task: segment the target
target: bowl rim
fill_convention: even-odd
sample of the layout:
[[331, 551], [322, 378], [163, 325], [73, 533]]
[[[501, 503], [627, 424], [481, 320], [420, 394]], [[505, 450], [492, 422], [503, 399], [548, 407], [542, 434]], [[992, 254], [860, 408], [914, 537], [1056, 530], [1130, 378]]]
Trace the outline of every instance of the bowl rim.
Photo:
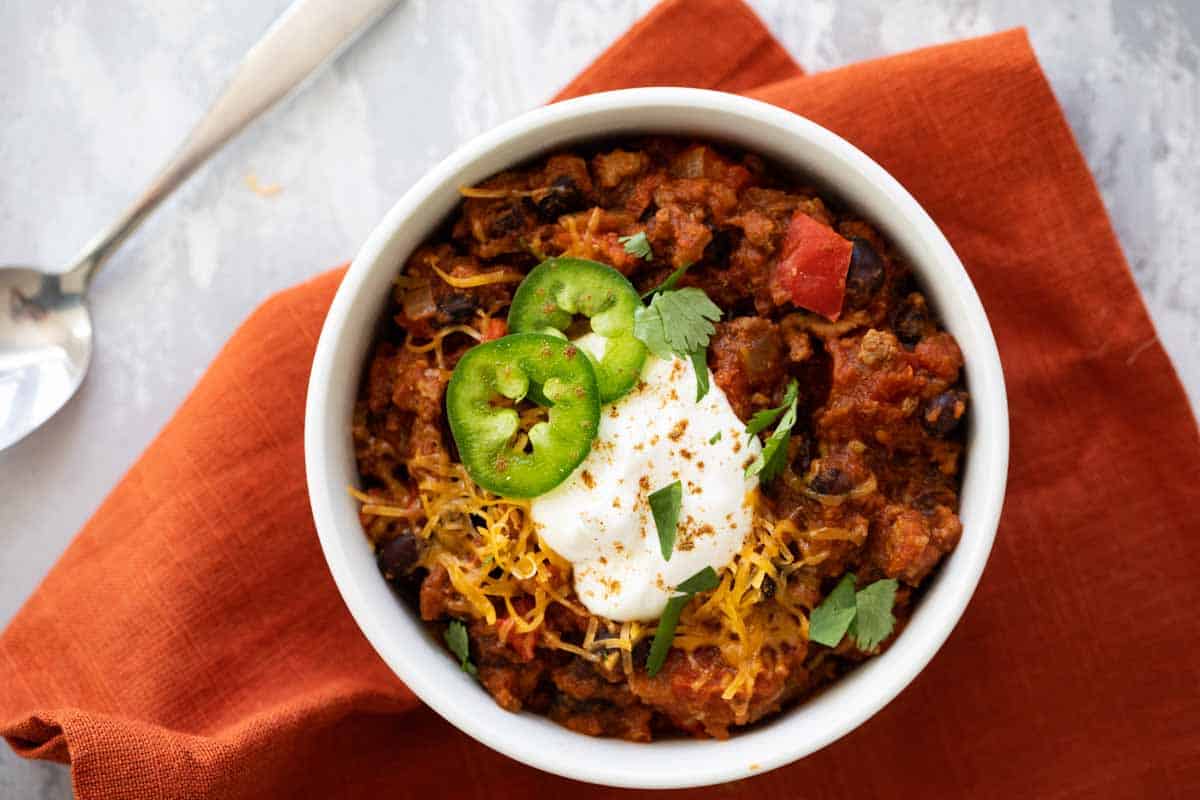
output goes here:
[[[929, 662], [955, 627], [976, 587], [992, 547], [1005, 493], [1009, 446], [1007, 398], [998, 351], [986, 314], [968, 275], [942, 232], [915, 199], [883, 168], [844, 139], [804, 117], [760, 101], [725, 93], [691, 88], [655, 87], [598, 93], [529, 111], [463, 144], [414, 184], [375, 227], [351, 264], [328, 311], [316, 348], [306, 401], [304, 444], [308, 492], [321, 548], [338, 589], [355, 622], [382, 659], [417, 696], [450, 723], [483, 744], [525, 764], [572, 779], [625, 788], [687, 788], [740, 779], [790, 763], [824, 747], [862, 724], [898, 695]], [[975, 480], [971, 520], [964, 520], [964, 539], [939, 570], [928, 593], [938, 595], [938, 604], [926, 613], [924, 601], [889, 651], [869, 661], [821, 693], [728, 740], [665, 740], [647, 744], [586, 737], [531, 714], [491, 713], [495, 702], [466, 679], [442, 652], [443, 669], [427, 656], [441, 650], [440, 642], [400, 640], [358, 578], [352, 563], [367, 540], [356, 520], [351, 531], [337, 509], [347, 484], [330, 478], [338, 450], [349, 442], [349, 419], [332, 420], [328, 410], [333, 392], [346, 387], [333, 379], [348, 369], [356, 390], [366, 352], [357, 353], [357, 363], [344, 365], [343, 340], [354, 325], [375, 325], [353, 315], [365, 285], [377, 271], [396, 272], [402, 265], [385, 252], [415, 214], [456, 176], [514, 142], [558, 124], [648, 113], [649, 109], [721, 117], [719, 127], [735, 117], [772, 129], [795, 145], [814, 149], [873, 186], [895, 225], [911, 226], [927, 260], [909, 259], [925, 287], [935, 286], [953, 300], [962, 317], [955, 338], [971, 337], [967, 374], [973, 398], [971, 430], [985, 426], [983, 434], [970, 433], [968, 469], [984, 476]], [[511, 166], [572, 139], [564, 137], [507, 162]], [[573, 140], [605, 139], [604, 125]], [[822, 711], [804, 720], [805, 709], [817, 703]], [[848, 695], [847, 682], [864, 693]], [[416, 241], [431, 233], [427, 225]]]

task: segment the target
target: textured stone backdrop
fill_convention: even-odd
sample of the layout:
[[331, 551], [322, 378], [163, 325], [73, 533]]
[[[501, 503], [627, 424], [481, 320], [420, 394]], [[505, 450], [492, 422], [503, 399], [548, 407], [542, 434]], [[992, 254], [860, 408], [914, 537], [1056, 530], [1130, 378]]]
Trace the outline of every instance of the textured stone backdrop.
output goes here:
[[[0, 457], [0, 627], [10, 618], [78, 528], [168, 417], [238, 322], [267, 295], [348, 258], [388, 207], [428, 168], [464, 140], [542, 102], [652, 5], [651, 0], [454, 0], [408, 0], [331, 68], [216, 157], [119, 252], [93, 287], [99, 352], [80, 395], [49, 425]], [[1197, 405], [1200, 400], [1200, 179], [1200, 2], [1048, 2], [1044, 0], [750, 0], [774, 32], [810, 71], [1025, 24], [1095, 175], [1155, 322]], [[144, 185], [217, 92], [232, 67], [288, 0], [3, 0], [0, 17], [0, 263], [63, 264]], [[40, 800], [71, 797], [69, 775], [56, 765], [22, 763], [0, 744], [0, 798]], [[251, 176], [282, 191], [264, 198], [246, 186]]]

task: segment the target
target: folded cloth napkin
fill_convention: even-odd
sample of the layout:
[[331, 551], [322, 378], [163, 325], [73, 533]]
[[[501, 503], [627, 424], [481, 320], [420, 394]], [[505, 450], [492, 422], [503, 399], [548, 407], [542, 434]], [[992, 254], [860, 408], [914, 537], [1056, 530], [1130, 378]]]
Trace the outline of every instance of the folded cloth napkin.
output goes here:
[[[1147, 317], [1087, 168], [1023, 33], [1014, 31], [806, 77], [741, 3], [677, 0], [660, 5], [564, 91], [566, 95], [648, 84], [696, 85], [746, 93], [810, 117], [857, 144], [906, 185], [947, 234], [979, 289], [997, 334], [1010, 392], [1013, 444], [1008, 501], [993, 555], [972, 604], [941, 652], [902, 695], [857, 731], [799, 763], [730, 787], [689, 791], [686, 797], [1194, 797], [1200, 787], [1200, 666], [1194, 585], [1200, 558], [1200, 440], [1180, 385]], [[302, 444], [303, 400], [316, 337], [341, 274], [334, 271], [272, 298], [241, 327], [169, 424], [95, 515], [0, 639], [0, 731], [23, 756], [70, 762], [80, 798], [430, 797], [523, 798], [565, 791], [580, 799], [622, 794], [549, 776], [489, 752], [424, 708], [378, 659], [344, 609], [319, 552], [305, 493]]]

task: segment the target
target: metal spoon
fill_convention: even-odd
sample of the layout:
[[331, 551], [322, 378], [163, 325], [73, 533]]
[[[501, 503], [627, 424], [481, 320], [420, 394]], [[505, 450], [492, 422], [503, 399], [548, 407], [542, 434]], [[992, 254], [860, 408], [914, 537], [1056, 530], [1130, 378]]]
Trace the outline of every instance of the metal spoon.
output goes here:
[[59, 273], [18, 266], [0, 267], [0, 451], [15, 443], [53, 416], [74, 394], [86, 375], [92, 350], [93, 331], [85, 293], [96, 271], [153, 210], [219, 148], [377, 20], [399, 0], [296, 0], [243, 59], [228, 86], [146, 191], [110, 227], [92, 241], [66, 271]]

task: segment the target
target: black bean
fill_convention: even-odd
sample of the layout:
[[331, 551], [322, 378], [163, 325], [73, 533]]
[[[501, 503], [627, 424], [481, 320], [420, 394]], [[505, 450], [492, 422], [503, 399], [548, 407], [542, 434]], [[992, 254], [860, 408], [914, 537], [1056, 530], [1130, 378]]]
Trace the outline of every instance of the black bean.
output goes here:
[[883, 285], [885, 276], [883, 261], [869, 242], [862, 238], [852, 238], [853, 248], [847, 275], [845, 302], [848, 309], [864, 308]]
[[586, 201], [582, 193], [573, 178], [567, 175], [560, 175], [553, 180], [543, 196], [536, 203], [536, 209], [540, 217], [549, 222], [553, 222], [564, 215], [581, 209]]
[[906, 298], [896, 310], [893, 316], [892, 323], [895, 334], [900, 341], [906, 345], [913, 346], [923, 338], [930, 323], [929, 312], [920, 294], [914, 294]]
[[811, 443], [809, 437], [803, 433], [794, 431], [788, 444], [788, 456], [794, 472], [802, 475], [807, 471], [812, 459]]
[[632, 658], [634, 669], [644, 668], [649, 655], [652, 643], [649, 638], [644, 638], [633, 647], [632, 654]]
[[764, 599], [769, 599], [773, 598], [776, 592], [777, 586], [776, 582], [769, 576], [764, 576], [760, 591]]
[[925, 491], [912, 500], [912, 504], [914, 508], [926, 516], [932, 516], [940, 505], [953, 509], [956, 504], [954, 492], [948, 489], [935, 490]]
[[491, 221], [488, 228], [489, 235], [499, 238], [520, 232], [526, 224], [526, 214], [523, 207], [524, 203], [522, 198], [509, 202]]
[[717, 269], [727, 269], [730, 265], [730, 258], [736, 246], [736, 233], [727, 229], [714, 228], [710, 227], [713, 236], [703, 252], [703, 260]]
[[385, 579], [398, 586], [407, 585], [411, 580], [411, 576], [420, 554], [418, 540], [411, 531], [404, 531], [398, 536], [380, 545], [377, 551], [377, 564]]
[[478, 302], [474, 296], [467, 294], [456, 293], [444, 297], [436, 302], [438, 310], [448, 321], [460, 321], [470, 316], [478, 306]]
[[921, 420], [926, 430], [935, 435], [943, 437], [952, 433], [958, 426], [966, 411], [967, 393], [956, 390], [949, 390], [938, 395], [927, 402], [921, 414]]
[[851, 477], [836, 467], [823, 465], [810, 481], [810, 487], [817, 493], [827, 495], [839, 495], [848, 493], [854, 486]]
[[[577, 646], [581, 646], [585, 638], [584, 632], [576, 630], [559, 631], [559, 638], [564, 642]], [[575, 659], [572, 663], [572, 669], [577, 670], [581, 669], [580, 665], [590, 671], [590, 666], [587, 661], [580, 659]]]

